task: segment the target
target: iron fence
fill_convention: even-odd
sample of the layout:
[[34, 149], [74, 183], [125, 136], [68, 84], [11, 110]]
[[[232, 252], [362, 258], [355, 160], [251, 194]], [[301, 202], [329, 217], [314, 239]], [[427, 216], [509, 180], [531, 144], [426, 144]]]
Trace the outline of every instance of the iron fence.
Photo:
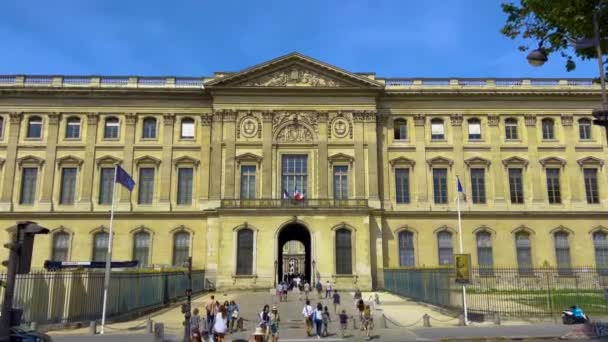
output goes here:
[[[104, 271], [63, 271], [61, 272], [35, 272], [17, 276], [13, 303], [13, 307], [23, 309], [22, 323], [36, 322], [40, 324], [67, 323], [94, 320], [101, 318], [104, 282]], [[186, 272], [122, 272], [112, 272], [108, 292], [107, 317], [114, 317], [127, 314], [159, 307], [186, 296], [186, 290], [190, 287]], [[192, 287], [193, 293], [203, 292], [208, 286], [204, 279], [205, 272], [201, 270], [192, 272]], [[4, 290], [0, 288], [0, 302], [4, 297]], [[2, 280], [6, 280], [6, 274], [0, 274]]]
[[[536, 268], [523, 270], [515, 268], [484, 268], [472, 270], [472, 281], [467, 286], [467, 302], [469, 311], [482, 314], [491, 314], [498, 313], [504, 316], [549, 316], [559, 314], [565, 309], [575, 304], [579, 305], [590, 315], [608, 315], [608, 274], [605, 269], [597, 269], [593, 267], [582, 267], [580, 268], [570, 268], [567, 272], [558, 268]], [[445, 308], [462, 310], [462, 296], [461, 285], [455, 282], [455, 271], [449, 267], [439, 269], [385, 269], [384, 274], [384, 286], [386, 290], [419, 301]]]

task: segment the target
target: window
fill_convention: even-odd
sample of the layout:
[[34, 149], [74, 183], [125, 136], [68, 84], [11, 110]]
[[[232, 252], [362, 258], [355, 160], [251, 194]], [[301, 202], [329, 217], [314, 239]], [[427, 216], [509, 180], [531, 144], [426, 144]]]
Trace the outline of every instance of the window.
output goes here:
[[452, 237], [452, 233], [448, 231], [442, 231], [437, 234], [438, 242], [438, 247], [439, 265], [453, 265], [453, 250]]
[[434, 201], [437, 204], [446, 204], [448, 195], [447, 190], [447, 169], [443, 168], [433, 168], [433, 179]]
[[515, 235], [516, 243], [516, 251], [517, 257], [518, 271], [520, 275], [533, 275], [532, 265], [531, 246], [530, 237], [529, 233], [525, 232], [519, 232]]
[[336, 263], [336, 274], [352, 274], [352, 252], [351, 231], [345, 228], [341, 228], [336, 231], [335, 239]]
[[397, 203], [410, 203], [409, 175], [409, 169], [405, 168], [395, 168], [395, 173], [396, 199]]
[[511, 118], [505, 120], [505, 138], [508, 140], [517, 140], [518, 138], [518, 124], [516, 119]]
[[37, 178], [38, 168], [23, 168], [22, 174], [20, 204], [27, 205], [34, 204], [36, 195]]
[[4, 118], [0, 116], [0, 139], [2, 139], [4, 135]]
[[112, 117], [110, 117], [105, 120], [104, 131], [104, 138], [107, 139], [117, 139], [119, 136], [119, 122], [118, 118]]
[[394, 122], [394, 140], [406, 140], [407, 138], [407, 123], [405, 120], [401, 119], [396, 119]]
[[290, 194], [294, 194], [296, 189], [303, 194], [306, 192], [307, 186], [307, 155], [282, 155], [282, 185], [283, 191], [286, 191]]
[[555, 249], [558, 272], [559, 275], [571, 275], [571, 265], [569, 243], [568, 236], [567, 232], [560, 231], [555, 233], [554, 235]]
[[106, 261], [107, 252], [109, 240], [109, 234], [106, 232], [98, 232], [94, 234], [93, 253], [93, 261]]
[[34, 116], [30, 118], [29, 118], [28, 122], [26, 138], [41, 138], [42, 134], [42, 118], [38, 116]]
[[242, 165], [241, 168], [240, 199], [256, 199], [256, 165]]
[[546, 168], [547, 187], [548, 197], [549, 203], [554, 204], [560, 204], [561, 202], [560, 184], [559, 177], [559, 169], [555, 168]]
[[190, 255], [189, 252], [190, 238], [190, 234], [187, 232], [181, 231], [183, 232], [178, 232], [174, 234], [173, 264], [175, 266], [183, 266], [185, 262], [187, 262]]
[[334, 199], [341, 200], [348, 199], [349, 195], [348, 194], [348, 166], [344, 166], [340, 165], [340, 166], [333, 166], [334, 174], [334, 180], [333, 178], [334, 184]]
[[444, 124], [443, 120], [439, 119], [432, 119], [431, 122], [431, 140], [445, 140]]
[[79, 139], [80, 137], [80, 131], [81, 123], [79, 118], [77, 117], [69, 117], [66, 123], [65, 139]]
[[481, 168], [471, 168], [471, 177], [472, 199], [473, 203], [482, 204], [486, 202], [485, 183], [485, 169]]
[[236, 275], [253, 275], [254, 241], [254, 234], [253, 230], [244, 228], [238, 231], [237, 234], [237, 260]]
[[493, 275], [493, 260], [492, 243], [491, 234], [486, 231], [481, 231], [476, 234], [477, 255], [480, 275], [488, 276]]
[[586, 194], [587, 203], [592, 204], [596, 204], [600, 203], [599, 200], [599, 196], [597, 174], [597, 168], [584, 168], [584, 182]]
[[608, 234], [602, 231], [598, 231], [593, 234], [593, 241], [595, 253], [596, 265], [597, 270], [600, 275], [608, 275]]
[[542, 131], [542, 135], [544, 140], [550, 140], [555, 139], [554, 126], [554, 122], [552, 119], [544, 118], [541, 123]]
[[139, 176], [138, 199], [138, 204], [152, 204], [154, 195], [154, 182], [155, 168], [140, 168]]
[[178, 168], [178, 178], [177, 201], [177, 205], [190, 205], [192, 202], [193, 175], [193, 168]]
[[578, 121], [579, 125], [579, 138], [582, 140], [591, 140], [592, 138], [592, 129], [591, 120], [587, 119], [581, 119]]
[[468, 122], [468, 134], [469, 140], [477, 140], [481, 139], [481, 123], [479, 119], [470, 119]]
[[400, 266], [405, 267], [414, 267], [415, 263], [414, 236], [412, 232], [408, 231], [403, 231], [398, 234], [399, 248], [399, 262]]
[[53, 235], [53, 246], [51, 260], [54, 261], [68, 261], [68, 256], [70, 236], [67, 232], [58, 232]]
[[156, 119], [151, 117], [148, 117], [143, 120], [143, 127], [142, 138], [145, 139], [155, 139], [157, 136], [156, 130], [157, 126]]
[[192, 139], [194, 138], [195, 130], [195, 123], [193, 119], [191, 118], [185, 118], [181, 120], [181, 126], [180, 137], [183, 139]]
[[104, 205], [108, 205], [112, 203], [113, 190], [114, 186], [114, 176], [115, 168], [101, 168], [100, 173], [100, 181], [99, 200], [99, 204]]
[[150, 238], [150, 234], [145, 231], [139, 231], [134, 235], [133, 256], [134, 260], [140, 261], [139, 262], [138, 266], [141, 267], [149, 265]]
[[75, 168], [63, 168], [62, 171], [61, 181], [60, 196], [60, 204], [65, 205], [69, 205], [74, 204], [75, 196], [76, 183], [77, 169]]
[[509, 185], [511, 202], [513, 204], [520, 204], [524, 203], [523, 193], [523, 189], [522, 176], [523, 170], [520, 168], [508, 168]]

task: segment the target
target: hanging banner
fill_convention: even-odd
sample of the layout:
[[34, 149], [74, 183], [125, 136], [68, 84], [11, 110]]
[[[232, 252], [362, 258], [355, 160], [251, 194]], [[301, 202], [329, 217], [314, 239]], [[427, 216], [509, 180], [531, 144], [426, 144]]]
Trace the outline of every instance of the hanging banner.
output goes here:
[[471, 258], [470, 254], [455, 254], [454, 256], [456, 276], [455, 278], [455, 282], [461, 284], [469, 284], [471, 281]]

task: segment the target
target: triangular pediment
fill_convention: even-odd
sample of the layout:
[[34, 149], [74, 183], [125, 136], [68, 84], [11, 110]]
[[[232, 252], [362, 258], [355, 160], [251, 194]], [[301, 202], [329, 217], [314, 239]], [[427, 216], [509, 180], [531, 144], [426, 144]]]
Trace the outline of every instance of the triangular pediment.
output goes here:
[[262, 157], [258, 155], [249, 152], [236, 156], [235, 159], [239, 162], [255, 162], [259, 163], [262, 159]]
[[405, 165], [413, 167], [415, 165], [415, 161], [402, 156], [389, 160], [389, 162], [392, 166], [399, 165]]
[[527, 166], [528, 164], [528, 160], [525, 159], [517, 156], [513, 156], [503, 160], [502, 162], [504, 166], [513, 165], [520, 165]]
[[578, 160], [577, 161], [577, 162], [581, 167], [587, 165], [596, 165], [603, 166], [604, 164], [604, 160], [594, 157], [590, 156], [589, 157], [585, 157]]
[[484, 158], [476, 156], [465, 160], [465, 164], [470, 167], [470, 166], [477, 165], [481, 165], [488, 166], [491, 164], [490, 160], [488, 160]]
[[265, 87], [288, 88], [352, 88], [383, 89], [382, 84], [365, 76], [349, 72], [339, 68], [316, 60], [298, 53], [293, 53], [262, 63], [246, 69], [217, 78], [205, 84], [205, 88], [220, 88], [224, 87], [233, 88], [256, 88]]
[[558, 157], [548, 157], [543, 159], [542, 159], [539, 161], [541, 165], [545, 166], [550, 165], [557, 165], [562, 166], [562, 167], [566, 165], [566, 160], [563, 159]]

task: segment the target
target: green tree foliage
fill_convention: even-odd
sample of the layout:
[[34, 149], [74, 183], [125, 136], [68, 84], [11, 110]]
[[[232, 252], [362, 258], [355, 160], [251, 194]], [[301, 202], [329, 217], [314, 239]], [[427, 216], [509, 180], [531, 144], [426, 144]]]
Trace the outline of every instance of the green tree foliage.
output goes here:
[[[608, 0], [520, 0], [520, 4], [508, 3], [502, 3], [502, 9], [507, 15], [506, 23], [501, 30], [502, 34], [513, 39], [520, 37], [529, 42], [533, 48], [541, 47], [548, 56], [554, 53], [559, 53], [566, 61], [566, 70], [571, 71], [577, 67], [573, 58], [575, 55], [583, 59], [593, 59], [598, 57], [595, 48], [575, 49], [569, 43], [573, 40], [594, 38], [593, 13], [597, 11], [600, 34], [602, 38], [603, 55], [606, 56], [608, 49]], [[529, 45], [519, 46], [520, 51], [525, 51], [529, 49]]]

